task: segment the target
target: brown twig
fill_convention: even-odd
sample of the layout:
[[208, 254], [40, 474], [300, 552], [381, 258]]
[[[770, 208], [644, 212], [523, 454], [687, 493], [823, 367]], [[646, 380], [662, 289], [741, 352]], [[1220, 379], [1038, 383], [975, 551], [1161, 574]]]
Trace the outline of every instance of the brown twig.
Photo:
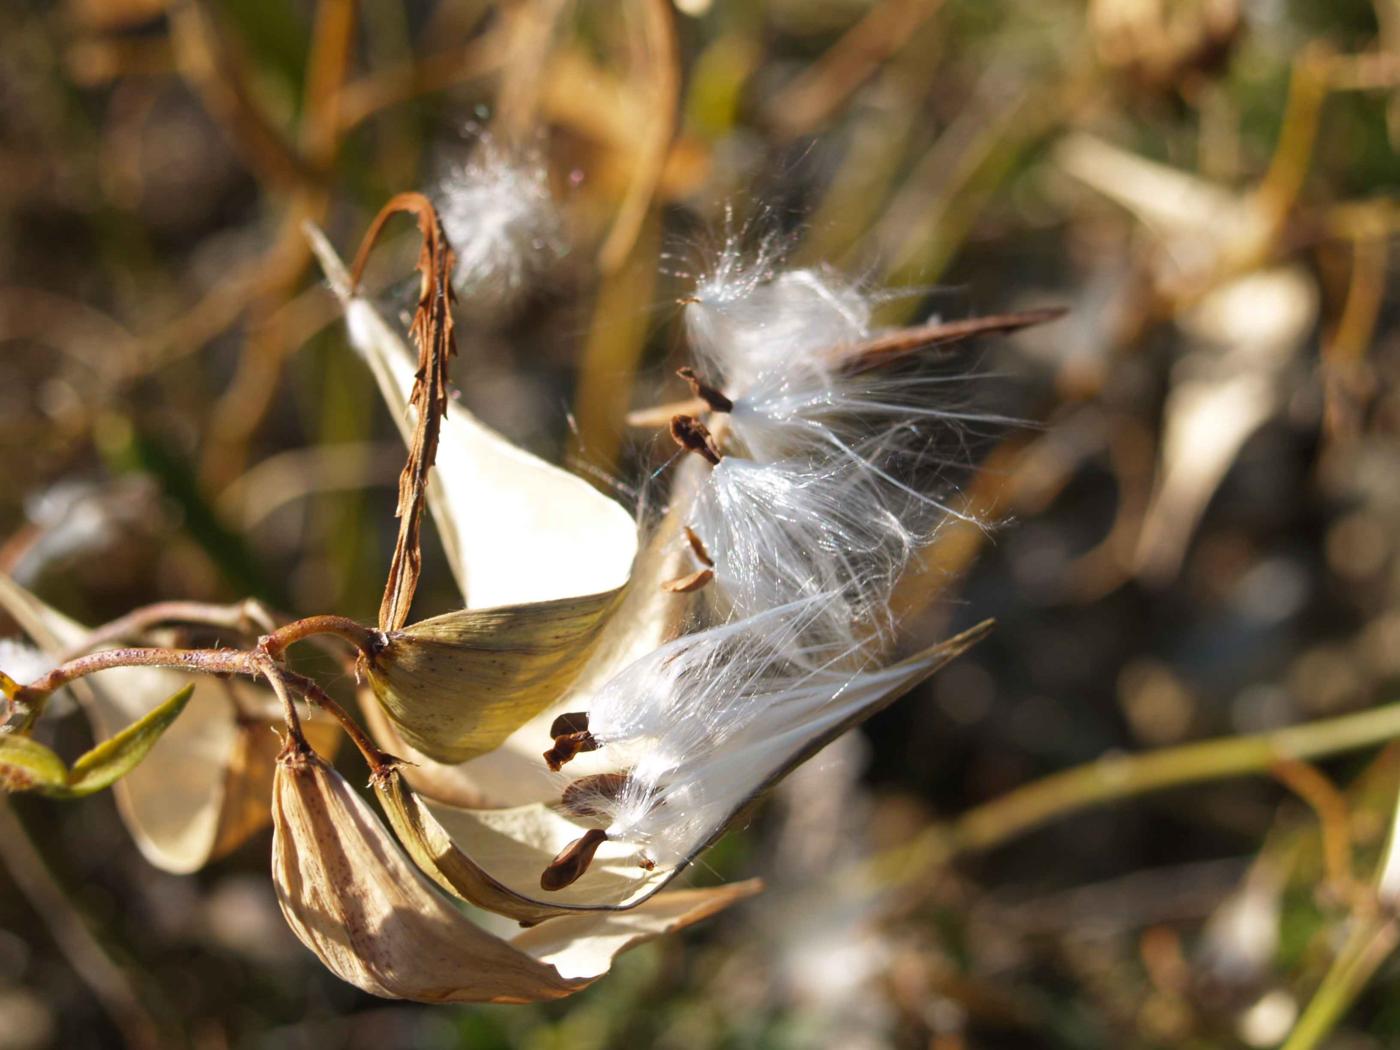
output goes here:
[[379, 624], [382, 630], [397, 630], [406, 620], [421, 570], [420, 529], [430, 472], [436, 457], [441, 421], [448, 406], [448, 364], [455, 351], [452, 310], [453, 296], [451, 278], [455, 259], [432, 203], [422, 194], [412, 192], [397, 194], [380, 211], [362, 241], [351, 270], [351, 290], [359, 285], [369, 254], [388, 219], [401, 211], [415, 215], [423, 240], [417, 266], [421, 278], [419, 300], [409, 333], [419, 351], [418, 368], [410, 402], [416, 416], [414, 439], [400, 479], [397, 511], [400, 527], [380, 609]]
[[290, 692], [287, 679], [289, 672], [267, 656], [253, 657], [256, 671], [266, 678], [282, 704], [284, 719], [288, 733], [287, 747], [305, 753], [312, 751], [302, 729], [300, 716]]
[[273, 658], [279, 658], [290, 645], [314, 636], [333, 635], [348, 641], [364, 654], [371, 655], [383, 648], [385, 642], [382, 632], [366, 626], [346, 617], [326, 614], [304, 618], [282, 626], [259, 639], [259, 649]]
[[284, 669], [282, 673], [288, 685], [304, 696], [306, 700], [320, 708], [334, 718], [364, 757], [373, 775], [384, 773], [395, 764], [397, 759], [380, 749], [353, 717], [318, 684], [310, 678]]
[[60, 660], [68, 660], [114, 641], [137, 638], [156, 625], [168, 623], [189, 623], [236, 631], [251, 636], [273, 631], [276, 626], [266, 608], [256, 600], [248, 599], [230, 606], [186, 601], [165, 601], [137, 608], [114, 620], [95, 628], [80, 642], [70, 647], [60, 655]]

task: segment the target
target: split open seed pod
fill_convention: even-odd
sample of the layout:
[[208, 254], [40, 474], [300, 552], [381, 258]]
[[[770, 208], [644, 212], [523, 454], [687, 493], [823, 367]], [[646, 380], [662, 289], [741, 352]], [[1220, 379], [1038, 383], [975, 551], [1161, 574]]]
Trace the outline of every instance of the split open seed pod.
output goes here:
[[[280, 743], [273, 729], [282, 722], [276, 699], [269, 690], [242, 680], [225, 680], [151, 667], [111, 668], [67, 686], [85, 712], [97, 740], [106, 740], [145, 716], [173, 694], [192, 684], [193, 692], [184, 711], [154, 743], [143, 761], [112, 786], [120, 815], [146, 859], [156, 867], [177, 874], [193, 872], [239, 845], [268, 822], [266, 806]], [[89, 630], [38, 600], [8, 577], [0, 573], [0, 605], [40, 649], [54, 658], [82, 642]], [[304, 729], [316, 748], [331, 754], [339, 739], [338, 728], [314, 715], [306, 719]]]
[[[363, 697], [361, 706], [370, 729], [383, 749], [405, 760], [398, 773], [415, 791], [435, 801], [469, 809], [509, 807], [556, 800], [559, 792], [557, 780], [541, 761], [542, 741], [548, 743], [551, 723], [563, 712], [588, 709], [591, 695], [621, 669], [675, 636], [687, 622], [693, 624], [697, 607], [696, 596], [666, 591], [662, 584], [680, 574], [689, 563], [689, 547], [683, 535], [686, 515], [680, 512], [689, 506], [694, 489], [703, 482], [709, 467], [693, 458], [678, 464], [672, 490], [673, 511], [664, 516], [637, 557], [631, 578], [618, 599], [617, 609], [606, 617], [585, 663], [568, 688], [521, 725], [494, 749], [460, 763], [437, 762], [410, 744], [373, 697]], [[560, 543], [568, 542], [561, 530]]]
[[283, 913], [295, 934], [339, 977], [374, 995], [429, 1003], [458, 1002], [522, 1003], [557, 999], [577, 992], [608, 971], [614, 955], [643, 941], [702, 919], [757, 891], [756, 882], [664, 895], [632, 912], [556, 918], [507, 942], [481, 930], [450, 904], [406, 858], [360, 796], [335, 771], [313, 755], [291, 750], [279, 762], [273, 794], [274, 836], [272, 874]]
[[[441, 420], [427, 502], [467, 608], [390, 633], [388, 647], [368, 661], [368, 679], [405, 742], [432, 759], [453, 764], [494, 749], [513, 730], [556, 699], [582, 667], [631, 572], [637, 549], [637, 525], [625, 509], [581, 479], [517, 448], [455, 404]], [[411, 442], [416, 413], [412, 399], [418, 357], [368, 300], [354, 294], [344, 265], [318, 230], [307, 231], [331, 286], [343, 304], [351, 343], [365, 358], [406, 442]]]
[[[578, 878], [554, 890], [542, 890], [542, 874], [599, 827], [598, 822], [566, 801], [559, 776], [553, 779], [555, 801], [501, 809], [478, 809], [450, 805], [417, 795], [395, 770], [377, 780], [376, 789], [389, 820], [411, 856], [434, 881], [467, 901], [528, 923], [562, 913], [634, 909], [653, 897], [709, 846], [766, 791], [830, 741], [894, 701], [983, 638], [991, 630], [990, 620], [872, 675], [859, 677], [842, 695], [843, 708], [851, 715], [804, 738], [784, 739], [756, 752], [752, 761], [735, 761], [726, 772], [743, 780], [735, 805], [708, 823], [697, 822], [688, 830], [689, 840], [678, 863], [645, 869], [638, 865], [636, 846], [608, 841], [586, 843], [596, 850]], [[583, 753], [568, 767], [575, 780], [609, 776], [604, 755]]]
[[417, 750], [439, 762], [460, 762], [495, 749], [521, 724], [556, 700], [569, 686], [587, 660], [605, 617], [616, 601], [615, 592], [547, 602], [448, 613], [389, 633], [386, 646], [365, 658], [366, 678], [403, 739]]

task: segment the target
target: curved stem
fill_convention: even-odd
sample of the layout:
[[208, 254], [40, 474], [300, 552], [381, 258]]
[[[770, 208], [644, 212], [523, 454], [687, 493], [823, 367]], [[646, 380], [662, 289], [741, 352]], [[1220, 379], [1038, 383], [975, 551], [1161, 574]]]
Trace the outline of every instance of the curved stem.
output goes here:
[[135, 609], [114, 620], [95, 628], [80, 642], [64, 651], [64, 659], [70, 659], [109, 643], [138, 637], [155, 625], [170, 623], [189, 623], [236, 631], [253, 636], [275, 630], [275, 623], [262, 604], [251, 598], [234, 604], [224, 605], [187, 601], [170, 601], [155, 603]]
[[310, 702], [319, 707], [336, 720], [364, 757], [374, 776], [387, 771], [394, 764], [395, 759], [380, 749], [348, 712], [313, 680], [297, 673], [284, 670], [282, 673], [288, 685], [300, 692]]
[[254, 654], [234, 649], [184, 649], [143, 647], [109, 649], [68, 660], [34, 682], [21, 686], [8, 697], [12, 711], [20, 713], [19, 732], [27, 734], [42, 715], [48, 699], [55, 691], [75, 680], [100, 671], [121, 667], [148, 666], [184, 670], [208, 674], [237, 674], [253, 676], [260, 673], [256, 665]]
[[54, 691], [75, 680], [100, 671], [120, 667], [147, 666], [186, 670], [202, 673], [255, 675], [259, 673], [253, 654], [229, 648], [206, 649], [140, 648], [108, 649], [75, 658], [65, 662], [32, 683], [22, 686], [15, 697], [17, 703], [41, 701]]
[[335, 635], [347, 641], [362, 652], [371, 655], [384, 646], [384, 634], [347, 617], [333, 615], [318, 615], [291, 622], [260, 638], [259, 648], [273, 658], [279, 658], [289, 646], [299, 641], [318, 635]]
[[287, 677], [289, 673], [271, 658], [265, 656], [257, 661], [257, 669], [267, 680], [282, 703], [284, 719], [290, 737], [289, 744], [304, 753], [308, 753], [312, 751], [303, 733], [300, 717], [288, 687]]

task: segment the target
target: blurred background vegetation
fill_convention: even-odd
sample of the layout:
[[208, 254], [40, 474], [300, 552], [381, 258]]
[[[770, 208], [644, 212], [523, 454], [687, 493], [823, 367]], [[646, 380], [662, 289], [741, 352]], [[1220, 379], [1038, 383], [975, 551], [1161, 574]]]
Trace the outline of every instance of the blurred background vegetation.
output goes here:
[[[1070, 317], [984, 350], [994, 395], [1026, 421], [989, 453], [967, 496], [999, 529], [950, 530], [929, 557], [924, 629], [945, 631], [997, 616], [994, 639], [799, 772], [753, 820], [707, 855], [703, 878], [763, 875], [770, 891], [742, 910], [622, 958], [611, 977], [572, 1000], [546, 1007], [430, 1008], [374, 1000], [335, 980], [284, 929], [266, 874], [266, 834], [195, 878], [168, 877], [143, 864], [105, 796], [71, 807], [24, 799], [0, 812], [0, 1049], [173, 1044], [220, 1047], [1266, 1047], [1280, 1044], [1339, 957], [1360, 959], [1316, 1045], [1367, 1048], [1400, 1044], [1399, 933], [1369, 892], [1400, 786], [1400, 747], [1268, 768], [1009, 829], [989, 822], [952, 857], [943, 821], [1076, 762], [1346, 714], [1400, 698], [1400, 313], [1389, 274], [1400, 215], [1400, 6], [1393, 0], [617, 0], [411, 0], [10, 0], [0, 18], [0, 566], [72, 616], [95, 623], [159, 598], [261, 598], [286, 611], [373, 617], [393, 536], [393, 484], [403, 453], [366, 370], [350, 356], [300, 227], [313, 219], [348, 253], [391, 193], [437, 187], [480, 137], [544, 157], [567, 224], [567, 249], [523, 299], [502, 310], [463, 302], [456, 377], [467, 405], [514, 440], [630, 495], [662, 448], [622, 422], [628, 409], [678, 397], [679, 298], [732, 224], [787, 234], [793, 256], [911, 292], [886, 302], [888, 323], [1063, 302]], [[418, 611], [441, 611], [459, 599], [433, 549]], [[414, 245], [408, 236], [374, 268], [406, 277]]]

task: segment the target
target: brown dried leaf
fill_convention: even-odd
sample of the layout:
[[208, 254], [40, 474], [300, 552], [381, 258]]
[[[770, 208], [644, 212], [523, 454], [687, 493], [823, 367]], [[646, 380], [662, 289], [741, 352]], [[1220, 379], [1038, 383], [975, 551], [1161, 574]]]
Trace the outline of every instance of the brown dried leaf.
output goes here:
[[508, 942], [484, 932], [451, 906], [410, 863], [358, 794], [337, 773], [314, 756], [291, 751], [279, 762], [273, 797], [274, 839], [272, 873], [283, 912], [295, 934], [339, 977], [374, 995], [426, 1002], [532, 1002], [561, 998], [582, 989], [607, 971], [614, 955], [640, 942], [695, 922], [758, 890], [754, 882], [663, 896], [643, 911], [555, 919]]
[[455, 354], [452, 307], [454, 297], [451, 282], [454, 257], [432, 203], [419, 192], [397, 194], [381, 210], [362, 241], [350, 276], [351, 288], [357, 285], [372, 248], [388, 219], [402, 211], [416, 215], [423, 242], [417, 266], [421, 277], [419, 299], [409, 333], [418, 350], [418, 366], [410, 400], [417, 419], [407, 461], [400, 477], [397, 512], [400, 527], [380, 609], [379, 625], [382, 630], [396, 630], [406, 621], [421, 570], [420, 529], [430, 472], [435, 462], [442, 416], [447, 412], [449, 359]]

